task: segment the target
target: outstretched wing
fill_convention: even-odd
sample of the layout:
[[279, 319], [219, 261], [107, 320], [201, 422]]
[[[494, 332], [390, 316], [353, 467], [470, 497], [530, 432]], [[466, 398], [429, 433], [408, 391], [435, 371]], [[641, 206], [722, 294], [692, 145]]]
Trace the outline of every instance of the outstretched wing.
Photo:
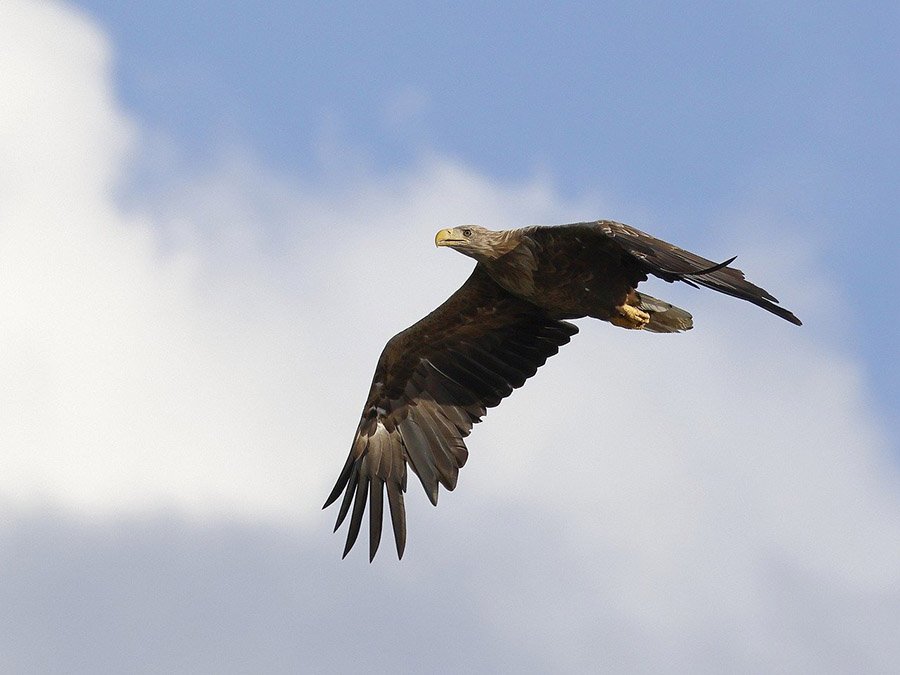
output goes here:
[[801, 325], [801, 321], [791, 312], [777, 304], [778, 300], [765, 290], [745, 280], [743, 271], [729, 266], [734, 258], [718, 264], [627, 225], [613, 221], [598, 221], [586, 223], [579, 223], [551, 228], [591, 236], [598, 236], [605, 240], [604, 246], [612, 243], [638, 262], [642, 271], [671, 282], [680, 281], [696, 286], [704, 286], [725, 294], [750, 302], [796, 325]]
[[436, 310], [387, 342], [379, 361], [348, 459], [324, 507], [328, 506], [343, 494], [335, 531], [351, 512], [344, 557], [356, 542], [368, 499], [370, 532], [370, 560], [375, 556], [380, 540], [386, 490], [398, 555], [402, 557], [407, 537], [403, 496], [407, 486], [407, 463], [418, 476], [432, 504], [437, 504], [439, 482], [450, 491], [456, 486], [458, 471], [468, 457], [463, 439], [486, 412], [523, 383], [578, 330], [573, 324], [550, 318], [537, 307], [502, 290], [478, 264], [466, 283]]

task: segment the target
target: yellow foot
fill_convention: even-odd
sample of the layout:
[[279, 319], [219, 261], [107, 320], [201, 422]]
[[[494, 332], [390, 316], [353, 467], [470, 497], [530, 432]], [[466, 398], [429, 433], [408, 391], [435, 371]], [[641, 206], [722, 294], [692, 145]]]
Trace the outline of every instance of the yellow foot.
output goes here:
[[612, 315], [609, 320], [613, 325], [629, 329], [641, 329], [648, 324], [650, 320], [650, 316], [647, 312], [626, 304], [615, 307], [616, 314]]

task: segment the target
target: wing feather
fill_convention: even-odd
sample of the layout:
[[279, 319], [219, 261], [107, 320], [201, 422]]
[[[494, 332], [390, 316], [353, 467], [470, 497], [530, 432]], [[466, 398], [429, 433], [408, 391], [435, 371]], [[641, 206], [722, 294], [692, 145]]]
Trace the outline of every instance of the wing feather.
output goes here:
[[361, 475], [357, 483], [355, 496], [353, 506], [353, 510], [350, 521], [345, 548], [342, 557], [346, 557], [357, 539], [367, 499], [369, 478], [367, 475]]
[[370, 525], [369, 542], [370, 546], [369, 557], [370, 561], [374, 558], [380, 542], [383, 520], [384, 481], [376, 476], [371, 479], [369, 491], [370, 513]]
[[420, 427], [432, 452], [435, 466], [437, 470], [439, 482], [448, 490], [453, 490], [456, 485], [458, 474], [458, 466], [455, 461], [455, 457], [450, 447], [450, 439], [445, 436], [431, 413], [420, 404], [419, 409], [420, 413], [417, 417]]
[[407, 459], [420, 480], [432, 504], [436, 506], [438, 498], [438, 473], [435, 463], [432, 450], [429, 446], [427, 439], [419, 426], [411, 415], [407, 415], [398, 425], [403, 443], [406, 449]]
[[357, 477], [359, 472], [359, 462], [354, 462], [347, 481], [345, 481], [346, 489], [339, 511], [334, 529], [336, 531], [344, 521], [349, 511], [357, 481]]
[[387, 483], [387, 492], [393, 531], [395, 538], [396, 547], [398, 558], [402, 558], [405, 549], [406, 539], [406, 528], [405, 507], [402, 493], [405, 489], [405, 481], [403, 488], [393, 483]]

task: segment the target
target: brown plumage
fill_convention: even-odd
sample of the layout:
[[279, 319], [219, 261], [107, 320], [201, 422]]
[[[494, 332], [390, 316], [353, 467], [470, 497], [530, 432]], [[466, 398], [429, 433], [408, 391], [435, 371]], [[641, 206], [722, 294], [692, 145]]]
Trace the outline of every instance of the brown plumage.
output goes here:
[[442, 230], [435, 237], [436, 245], [452, 247], [478, 261], [469, 279], [442, 305], [388, 342], [380, 357], [347, 461], [324, 507], [343, 496], [334, 530], [351, 514], [344, 557], [357, 540], [367, 501], [369, 505], [369, 558], [373, 559], [380, 541], [385, 490], [399, 558], [405, 549], [406, 527], [403, 497], [407, 484], [407, 464], [414, 470], [432, 503], [437, 504], [439, 484], [452, 491], [468, 455], [464, 439], [485, 414], [524, 382], [578, 331], [567, 319], [594, 317], [621, 327], [659, 332], [680, 332], [693, 327], [688, 312], [636, 291], [636, 286], [650, 275], [712, 289], [751, 302], [795, 324], [802, 323], [765, 290], [746, 281], [741, 271], [729, 266], [733, 259], [717, 264], [615, 221], [601, 221], [549, 227], [540, 226], [496, 232], [472, 225]]

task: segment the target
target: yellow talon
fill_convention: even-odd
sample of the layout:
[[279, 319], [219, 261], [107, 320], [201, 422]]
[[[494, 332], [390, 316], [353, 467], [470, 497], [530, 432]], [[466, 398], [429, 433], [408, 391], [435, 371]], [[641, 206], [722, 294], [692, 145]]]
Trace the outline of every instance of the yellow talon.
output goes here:
[[616, 313], [609, 320], [612, 324], [623, 328], [632, 329], [641, 329], [650, 322], [650, 315], [644, 311], [626, 304], [615, 307]]

